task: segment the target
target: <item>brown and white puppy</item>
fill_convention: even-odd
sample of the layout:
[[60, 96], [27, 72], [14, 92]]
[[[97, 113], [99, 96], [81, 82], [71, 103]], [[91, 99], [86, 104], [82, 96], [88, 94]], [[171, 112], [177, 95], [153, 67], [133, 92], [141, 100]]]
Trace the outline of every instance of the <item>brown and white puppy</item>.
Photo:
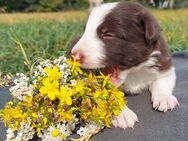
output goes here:
[[[171, 62], [171, 56], [167, 47], [167, 45], [162, 35], [161, 29], [155, 18], [145, 9], [140, 4], [125, 2], [118, 3], [112, 3], [104, 4], [93, 9], [88, 18], [83, 35], [73, 48], [72, 52], [81, 63], [81, 67], [87, 69], [94, 69], [99, 68], [103, 69], [105, 73], [111, 73], [111, 81], [118, 87], [125, 82], [125, 91], [133, 93], [139, 93], [147, 88], [151, 93], [151, 100], [153, 103], [153, 108], [165, 112], [168, 110], [172, 110], [178, 103], [176, 97], [172, 95], [176, 79], [175, 70]], [[123, 128], [132, 127], [136, 121], [138, 121], [136, 114], [126, 106], [119, 116], [113, 118], [113, 122], [114, 126]]]

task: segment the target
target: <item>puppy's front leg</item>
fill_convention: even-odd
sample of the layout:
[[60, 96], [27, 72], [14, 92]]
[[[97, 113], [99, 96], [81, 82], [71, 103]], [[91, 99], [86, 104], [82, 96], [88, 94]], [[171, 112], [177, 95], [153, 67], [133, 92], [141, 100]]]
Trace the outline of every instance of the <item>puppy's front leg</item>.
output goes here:
[[[133, 127], [136, 121], [137, 122], [138, 120], [137, 115], [130, 109], [126, 106], [125, 106], [123, 110], [121, 112], [119, 116], [116, 116], [112, 118], [112, 123], [115, 127], [119, 127], [124, 129], [129, 127], [133, 128]], [[130, 71], [126, 70], [121, 72], [120, 72], [118, 76], [119, 77], [111, 77], [111, 80], [113, 84], [117, 87], [118, 87], [124, 83], [127, 76], [129, 72]]]
[[135, 113], [130, 109], [126, 106], [125, 106], [123, 110], [120, 114], [121, 115], [112, 118], [112, 123], [115, 127], [119, 127], [124, 129], [129, 127], [133, 128], [133, 127], [136, 121], [137, 123], [138, 121], [138, 119]]
[[151, 84], [150, 89], [152, 95], [151, 99], [153, 103], [153, 107], [154, 109], [158, 109], [160, 111], [166, 112], [167, 110], [171, 110], [175, 108], [175, 106], [179, 105], [178, 101], [175, 96], [172, 95], [173, 90], [175, 85], [176, 77], [175, 73], [174, 68], [171, 68], [171, 69], [163, 74], [161, 74], [161, 77], [156, 80]]

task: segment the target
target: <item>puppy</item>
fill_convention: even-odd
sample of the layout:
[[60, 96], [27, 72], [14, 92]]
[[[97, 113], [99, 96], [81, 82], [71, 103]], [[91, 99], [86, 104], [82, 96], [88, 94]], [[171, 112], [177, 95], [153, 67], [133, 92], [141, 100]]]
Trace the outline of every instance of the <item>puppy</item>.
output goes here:
[[[103, 4], [93, 9], [88, 18], [88, 20], [85, 26], [85, 30], [81, 38], [74, 46], [71, 51], [75, 56], [77, 60], [81, 62], [81, 67], [85, 69], [94, 69], [98, 68], [102, 69], [105, 74], [111, 74], [111, 81], [118, 87], [124, 83], [125, 83], [125, 91], [133, 94], [136, 93], [140, 93], [144, 90], [148, 89], [151, 93], [151, 100], [153, 103], [153, 108], [163, 112], [174, 109], [178, 104], [176, 97], [172, 95], [176, 80], [175, 69], [172, 65], [171, 58], [167, 45], [163, 37], [161, 28], [154, 17], [145, 9], [140, 4], [125, 2], [120, 2], [118, 3], [113, 3]], [[136, 115], [132, 110], [125, 106], [124, 109], [119, 116], [113, 118], [112, 121], [114, 126], [123, 128], [132, 127], [138, 119]]]

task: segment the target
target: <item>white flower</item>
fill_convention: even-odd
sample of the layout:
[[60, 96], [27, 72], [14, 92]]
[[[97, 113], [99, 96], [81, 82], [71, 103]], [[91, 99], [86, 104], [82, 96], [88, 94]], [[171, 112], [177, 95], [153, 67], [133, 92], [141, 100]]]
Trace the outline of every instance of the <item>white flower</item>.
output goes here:
[[7, 133], [7, 137], [6, 141], [27, 141], [33, 138], [33, 136], [35, 133], [34, 129], [30, 126], [30, 122], [29, 119], [27, 123], [23, 122], [20, 123], [20, 129], [18, 130], [16, 130], [16, 134], [15, 134], [13, 129], [9, 128], [8, 127]]
[[14, 141], [15, 136], [14, 131], [12, 128], [8, 128], [7, 131], [7, 136], [6, 134], [7, 139], [4, 141]]
[[57, 65], [63, 62], [66, 62], [67, 60], [65, 56], [60, 56], [59, 58], [54, 60], [53, 63]]
[[98, 129], [100, 127], [98, 125], [91, 123], [85, 123], [87, 124], [83, 127], [79, 127], [81, 128], [78, 130], [77, 129], [77, 134], [81, 136], [86, 136], [90, 133]]
[[15, 141], [26, 141], [32, 139], [35, 133], [35, 130], [30, 126], [30, 122], [28, 119], [27, 123], [23, 122], [20, 123], [20, 128], [17, 133], [17, 135], [15, 139]]
[[[62, 123], [58, 123], [57, 126], [51, 126], [45, 131], [42, 132], [44, 133], [40, 136], [42, 140], [43, 141], [59, 141], [66, 140], [66, 138], [72, 134], [72, 130], [75, 130], [73, 129], [72, 128], [74, 123], [70, 124], [66, 123], [68, 122], [64, 122]], [[52, 133], [55, 129], [56, 130], [60, 133], [58, 134], [56, 135], [58, 136], [53, 136]], [[75, 129], [75, 126], [74, 127]]]
[[15, 86], [12, 86], [9, 90], [13, 96], [22, 101], [22, 100], [24, 101], [26, 96], [31, 96], [33, 94], [34, 86], [30, 84], [29, 83], [29, 77], [25, 76], [24, 74], [20, 73], [21, 74], [16, 74], [17, 78], [14, 80]]
[[80, 127], [78, 131], [77, 129], [77, 134], [81, 136], [83, 136], [87, 134], [88, 133], [88, 129], [87, 126], [85, 127]]
[[71, 85], [75, 86], [77, 83], [78, 82], [74, 79], [70, 81], [71, 83]]

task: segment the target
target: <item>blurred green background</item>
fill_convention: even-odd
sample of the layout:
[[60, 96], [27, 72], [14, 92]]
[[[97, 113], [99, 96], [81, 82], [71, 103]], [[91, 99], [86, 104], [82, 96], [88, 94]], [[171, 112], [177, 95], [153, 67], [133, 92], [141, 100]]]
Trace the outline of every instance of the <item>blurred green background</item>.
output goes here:
[[[27, 66], [23, 63], [24, 59], [21, 51], [18, 45], [11, 39], [13, 34], [17, 36], [24, 48], [30, 62], [32, 63], [41, 58], [47, 58], [52, 59], [60, 55], [64, 54], [72, 37], [78, 35], [80, 35], [83, 31], [83, 26], [86, 20], [88, 13], [89, 4], [88, 0], [0, 0], [0, 72], [8, 72], [12, 73], [21, 72], [27, 72], [28, 70]], [[169, 47], [172, 52], [182, 51], [188, 49], [188, 8], [186, 8], [188, 4], [188, 0], [174, 0], [173, 8], [169, 6], [163, 7], [165, 0], [161, 1], [161, 3], [153, 3], [149, 0], [136, 0], [146, 6], [149, 11], [151, 11], [158, 20], [162, 27], [164, 32], [165, 37], [168, 43]], [[106, 0], [103, 2], [118, 1], [116, 0]]]
[[[89, 0], [0, 0], [0, 8], [2, 12], [13, 12], [17, 11], [32, 12], [41, 12], [52, 11], [56, 11], [68, 9], [83, 9], [87, 8], [89, 4], [88, 1]], [[161, 3], [173, 1], [174, 8], [178, 8], [187, 7], [188, 5], [188, 1], [186, 0], [128, 0], [126, 1], [138, 2], [143, 4], [146, 6], [152, 6], [159, 7]], [[121, 0], [105, 0], [102, 2], [112, 2], [119, 1]], [[154, 4], [151, 4], [155, 2], [155, 6]]]

